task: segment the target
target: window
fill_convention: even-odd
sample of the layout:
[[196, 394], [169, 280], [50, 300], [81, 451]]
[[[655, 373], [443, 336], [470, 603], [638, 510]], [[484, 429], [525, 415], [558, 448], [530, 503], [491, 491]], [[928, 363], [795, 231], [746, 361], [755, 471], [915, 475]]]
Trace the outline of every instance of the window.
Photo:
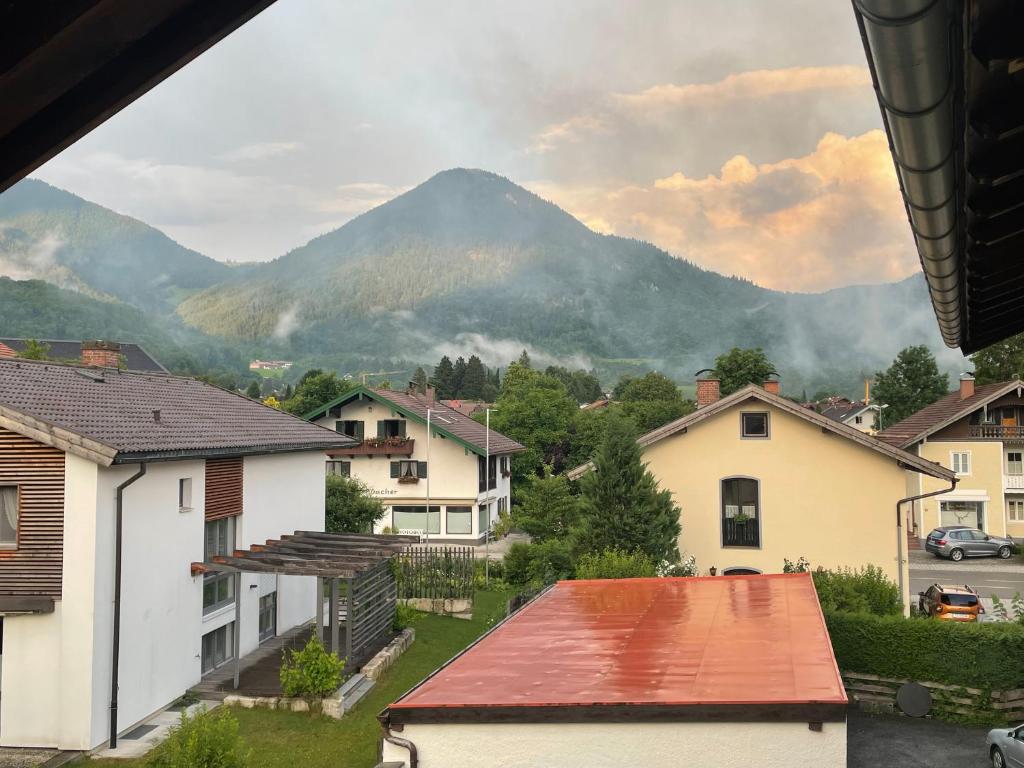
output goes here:
[[472, 508], [469, 506], [446, 506], [446, 532], [449, 534], [472, 534]]
[[863, 423], [863, 417], [859, 415], [854, 417], [854, 422], [859, 425]]
[[500, 456], [500, 465], [501, 473], [503, 477], [508, 477], [510, 474], [510, 465], [508, 456]]
[[759, 482], [751, 478], [727, 478], [722, 481], [721, 487], [722, 509], [722, 546], [727, 547], [759, 547], [760, 520], [759, 509]]
[[440, 506], [431, 505], [429, 517], [424, 504], [417, 506], [392, 506], [392, 526], [397, 529], [400, 534], [408, 532], [438, 534], [440, 533]]
[[357, 440], [362, 441], [364, 437], [364, 422], [353, 420], [340, 420], [335, 422], [335, 428], [337, 432], [353, 438]]
[[219, 667], [234, 658], [234, 621], [202, 636], [202, 652], [201, 661], [202, 673], [205, 674]]
[[381, 438], [394, 437], [406, 437], [406, 424], [405, 420], [392, 419], [390, 420], [379, 420], [377, 423], [377, 437]]
[[414, 460], [402, 460], [390, 462], [390, 477], [399, 479], [399, 482], [416, 482], [427, 477], [427, 462], [423, 462]]
[[179, 512], [187, 512], [192, 510], [192, 478], [188, 478], [180, 478], [178, 482], [178, 504]]
[[488, 461], [482, 455], [478, 459], [478, 469], [479, 491], [483, 492], [490, 489], [495, 489], [497, 485], [497, 456], [490, 456]]
[[767, 438], [769, 435], [769, 420], [768, 413], [764, 412], [756, 413], [741, 413], [741, 435], [745, 438]]
[[940, 526], [952, 526], [961, 525], [984, 530], [983, 522], [984, 502], [978, 501], [940, 501]]
[[8, 485], [0, 487], [0, 546], [7, 547], [17, 546], [19, 511], [19, 490], [17, 486]]
[[1007, 452], [1007, 475], [1020, 475], [1024, 474], [1024, 454], [1021, 452]]
[[1011, 498], [1007, 500], [1007, 513], [1009, 521], [1018, 522], [1024, 522], [1024, 498]]
[[262, 642], [276, 636], [276, 592], [272, 592], [259, 598], [259, 612], [258, 617], [259, 641]]
[[951, 466], [955, 474], [962, 476], [970, 474], [970, 452], [951, 452]]
[[[235, 579], [233, 573], [209, 573], [204, 575], [203, 592], [203, 614], [209, 614], [233, 603]], [[208, 562], [213, 555], [229, 555], [235, 548], [235, 517], [228, 517], [206, 522], [205, 527], [205, 558]]]
[[485, 533], [490, 531], [490, 521], [488, 505], [486, 504], [482, 504], [478, 506], [478, 528], [480, 533]]
[[349, 477], [351, 476], [351, 462], [339, 460], [329, 460], [326, 462], [327, 468], [327, 474], [330, 475]]

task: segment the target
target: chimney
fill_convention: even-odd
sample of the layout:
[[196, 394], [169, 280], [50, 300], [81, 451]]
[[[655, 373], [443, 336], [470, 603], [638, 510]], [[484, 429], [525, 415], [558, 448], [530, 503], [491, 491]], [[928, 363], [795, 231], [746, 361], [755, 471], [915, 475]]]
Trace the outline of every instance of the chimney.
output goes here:
[[720, 380], [710, 369], [706, 369], [697, 373], [696, 388], [696, 395], [697, 407], [700, 408], [710, 405], [719, 400], [721, 396], [720, 389]]
[[432, 403], [436, 402], [436, 390], [433, 386], [427, 385], [424, 393], [428, 402]]
[[116, 342], [97, 340], [91, 340], [81, 342], [81, 361], [84, 365], [111, 368], [119, 368], [121, 363], [121, 345]]
[[960, 375], [959, 380], [959, 392], [960, 400], [964, 400], [971, 397], [975, 394], [975, 378], [973, 374], [969, 372], [965, 372]]
[[763, 384], [764, 390], [772, 394], [776, 395], [780, 395], [780, 384], [779, 380], [775, 379], [767, 379]]

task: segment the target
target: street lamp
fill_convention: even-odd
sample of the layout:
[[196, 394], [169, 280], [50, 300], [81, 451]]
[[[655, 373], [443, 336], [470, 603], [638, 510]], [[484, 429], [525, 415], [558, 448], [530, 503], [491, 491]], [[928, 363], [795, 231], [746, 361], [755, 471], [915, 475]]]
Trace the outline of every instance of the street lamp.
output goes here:
[[427, 420], [426, 427], [427, 431], [426, 442], [426, 461], [427, 465], [426, 480], [426, 498], [425, 529], [425, 541], [429, 546], [429, 529], [430, 507], [431, 496], [430, 495], [430, 480], [431, 470], [430, 457], [431, 435], [431, 425], [432, 409], [427, 407]]

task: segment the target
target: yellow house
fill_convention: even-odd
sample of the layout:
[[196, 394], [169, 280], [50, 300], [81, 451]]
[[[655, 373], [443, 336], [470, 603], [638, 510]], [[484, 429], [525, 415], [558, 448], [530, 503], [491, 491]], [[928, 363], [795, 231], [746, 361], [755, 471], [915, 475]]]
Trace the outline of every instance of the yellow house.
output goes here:
[[[785, 561], [807, 558], [813, 567], [861, 567], [873, 563], [899, 584], [908, 605], [908, 578], [904, 534], [898, 527], [897, 504], [907, 504], [906, 469], [953, 487], [956, 478], [951, 471], [753, 385], [723, 398], [717, 398], [718, 380], [706, 379], [698, 382], [698, 402], [703, 405], [695, 412], [640, 437], [644, 459], [662, 489], [668, 489], [681, 510], [680, 552], [694, 556], [701, 573], [736, 574], [781, 572]], [[579, 477], [590, 469], [590, 464], [571, 471], [570, 477]]]
[[[959, 481], [955, 491], [949, 491], [915, 502], [907, 520], [909, 533], [917, 540], [923, 539], [935, 527], [941, 525], [966, 525], [981, 529], [992, 535], [1024, 539], [1024, 383], [1018, 380], [977, 386], [972, 376], [963, 374], [958, 390], [879, 433], [880, 439], [925, 459], [952, 467]], [[942, 482], [919, 474], [908, 474], [908, 494], [919, 495], [943, 490]]]

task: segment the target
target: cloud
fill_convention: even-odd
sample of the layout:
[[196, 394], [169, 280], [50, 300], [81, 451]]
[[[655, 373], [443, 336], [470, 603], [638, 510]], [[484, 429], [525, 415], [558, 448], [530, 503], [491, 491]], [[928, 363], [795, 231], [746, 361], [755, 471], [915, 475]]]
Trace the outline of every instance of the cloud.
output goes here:
[[329, 196], [317, 204], [317, 210], [327, 213], [338, 213], [345, 214], [350, 217], [361, 214], [390, 200], [408, 190], [409, 186], [394, 186], [372, 182], [357, 182], [337, 186]]
[[220, 158], [228, 162], [245, 162], [263, 160], [289, 154], [299, 149], [302, 145], [297, 142], [257, 142], [243, 145], [233, 150], [221, 154]]
[[525, 348], [534, 366], [560, 365], [572, 369], [589, 369], [593, 367], [591, 359], [583, 354], [560, 356], [543, 351], [523, 341], [512, 339], [493, 338], [476, 332], [464, 332], [456, 335], [454, 339], [441, 341], [436, 344], [431, 353], [435, 359], [447, 354], [453, 361], [460, 356], [467, 358], [476, 354], [486, 366], [493, 367], [504, 367], [518, 358]]
[[299, 305], [296, 303], [280, 313], [272, 335], [274, 339], [284, 341], [301, 326], [298, 317], [299, 309]]
[[674, 128], [679, 129], [674, 120], [680, 112], [742, 107], [748, 110], [752, 105], [767, 104], [782, 97], [809, 94], [822, 95], [830, 99], [840, 98], [846, 94], [861, 95], [872, 85], [867, 67], [838, 65], [753, 70], [733, 73], [711, 83], [660, 84], [638, 91], [606, 94], [599, 107], [548, 125], [534, 135], [527, 153], [548, 153], [564, 145], [577, 143], [595, 135], [619, 133], [629, 134], [640, 124], [671, 120]]
[[917, 259], [899, 196], [898, 187], [884, 132], [876, 130], [852, 137], [826, 132], [811, 153], [770, 163], [757, 163], [743, 155], [734, 155], [715, 173], [696, 179], [678, 171], [643, 185], [577, 187], [541, 182], [529, 186], [586, 222], [601, 222], [601, 231], [648, 240], [674, 254], [721, 273], [740, 275], [767, 287], [796, 291], [816, 291], [849, 284], [882, 282], [900, 279], [916, 271]]

